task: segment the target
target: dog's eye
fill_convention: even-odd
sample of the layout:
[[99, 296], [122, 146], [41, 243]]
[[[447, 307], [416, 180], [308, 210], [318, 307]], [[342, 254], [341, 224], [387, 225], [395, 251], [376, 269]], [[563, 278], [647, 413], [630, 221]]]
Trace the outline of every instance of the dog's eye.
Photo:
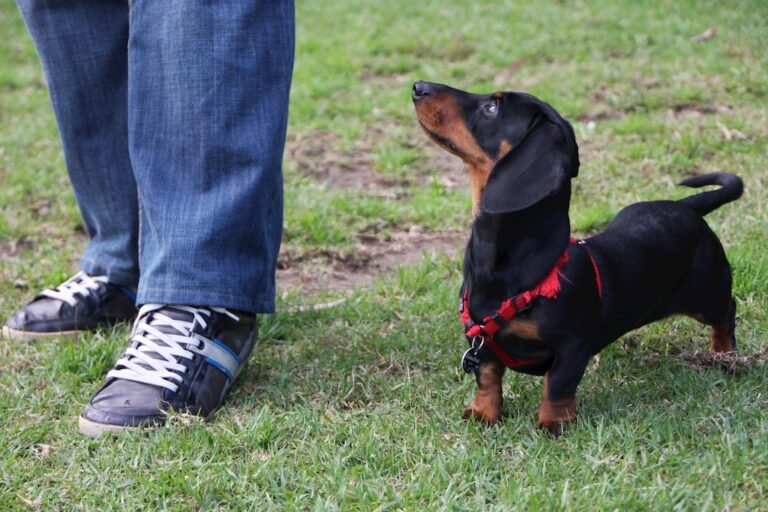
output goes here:
[[496, 114], [498, 110], [498, 101], [494, 100], [494, 101], [484, 104], [484, 111], [489, 114]]

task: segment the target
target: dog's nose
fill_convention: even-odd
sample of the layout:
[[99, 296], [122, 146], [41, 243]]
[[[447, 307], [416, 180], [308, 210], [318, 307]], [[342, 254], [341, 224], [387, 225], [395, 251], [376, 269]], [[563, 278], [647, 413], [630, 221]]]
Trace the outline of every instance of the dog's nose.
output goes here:
[[416, 81], [413, 86], [412, 95], [414, 100], [422, 98], [428, 96], [433, 93], [433, 89], [430, 83], [420, 81]]

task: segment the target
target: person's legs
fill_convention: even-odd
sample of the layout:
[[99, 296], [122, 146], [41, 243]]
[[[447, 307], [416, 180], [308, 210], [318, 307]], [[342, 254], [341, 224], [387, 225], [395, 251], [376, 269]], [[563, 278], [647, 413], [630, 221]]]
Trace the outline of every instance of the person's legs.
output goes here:
[[138, 282], [138, 212], [136, 187], [128, 152], [127, 74], [127, 50], [129, 14], [127, 0], [16, 0], [39, 53], [62, 140], [68, 171], [90, 240], [81, 261], [81, 269], [91, 275], [106, 276], [111, 283], [134, 287]]
[[140, 277], [138, 301], [142, 305], [128, 348], [107, 376], [107, 382], [89, 402], [79, 420], [80, 432], [90, 436], [163, 422], [169, 410], [209, 417], [218, 407], [252, 349], [256, 333], [255, 314], [274, 310], [274, 274], [282, 227], [282, 162], [294, 44], [293, 0], [233, 0], [203, 4], [186, 0], [132, 1], [129, 49], [129, 148], [140, 197]]
[[133, 317], [136, 312], [132, 288], [138, 284], [138, 207], [137, 192], [128, 152], [127, 78], [128, 5], [126, 0], [16, 0], [40, 55], [60, 133], [69, 174], [90, 240], [81, 261], [82, 271], [57, 288], [44, 291], [27, 305], [14, 312], [0, 331], [3, 337], [24, 339], [51, 336], [72, 335]]
[[293, 0], [236, 0], [207, 3], [174, 0], [162, 3], [147, 0], [132, 2], [129, 50], [129, 135], [130, 153], [140, 197], [141, 222], [139, 303], [182, 304], [221, 306], [251, 312], [274, 311], [274, 273], [282, 229], [282, 162], [294, 46]]

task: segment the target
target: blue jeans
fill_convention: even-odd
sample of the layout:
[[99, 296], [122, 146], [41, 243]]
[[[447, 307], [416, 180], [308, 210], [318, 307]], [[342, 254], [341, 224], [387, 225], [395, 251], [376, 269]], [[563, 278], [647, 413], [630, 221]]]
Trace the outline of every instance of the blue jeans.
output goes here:
[[182, 304], [226, 307], [252, 312], [274, 311], [274, 273], [282, 231], [282, 162], [294, 49], [294, 0], [228, 0], [214, 3], [191, 0], [132, 0], [130, 10], [126, 0], [17, 0], [42, 62], [62, 140], [68, 171], [90, 240], [81, 261], [81, 269], [91, 274], [105, 275], [116, 284], [138, 286], [138, 303]]

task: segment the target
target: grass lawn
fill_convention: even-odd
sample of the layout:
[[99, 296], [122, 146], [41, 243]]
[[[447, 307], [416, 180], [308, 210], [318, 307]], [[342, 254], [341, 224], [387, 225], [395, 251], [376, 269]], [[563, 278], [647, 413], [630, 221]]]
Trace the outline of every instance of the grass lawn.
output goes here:
[[[300, 0], [297, 4], [297, 51], [286, 157], [286, 214], [278, 314], [263, 319], [260, 345], [220, 413], [209, 424], [179, 419], [156, 431], [93, 440], [77, 434], [78, 415], [127, 341], [128, 325], [72, 341], [0, 342], [0, 510], [228, 510], [232, 509], [321, 510], [768, 510], [768, 368], [765, 364], [768, 326], [768, 2], [696, 1], [567, 0], [538, 2], [363, 0]], [[708, 330], [687, 319], [671, 319], [633, 332], [612, 345], [591, 365], [580, 388], [579, 424], [556, 441], [534, 428], [541, 380], [509, 372], [505, 380], [505, 421], [491, 429], [459, 419], [474, 390], [474, 380], [456, 369], [465, 344], [454, 308], [461, 262], [454, 249], [464, 242], [470, 221], [469, 187], [459, 164], [432, 147], [417, 127], [410, 99], [411, 83], [418, 78], [480, 92], [504, 89], [529, 91], [549, 102], [574, 124], [581, 151], [582, 169], [573, 186], [572, 221], [578, 235], [598, 230], [623, 206], [638, 200], [681, 197], [689, 192], [673, 185], [692, 173], [728, 169], [744, 178], [745, 196], [706, 217], [726, 248], [734, 270], [739, 350], [744, 357], [730, 372], [706, 368], [695, 352], [708, 348]], [[56, 128], [36, 53], [12, 1], [0, 5], [0, 321], [45, 286], [55, 286], [74, 272], [85, 238], [66, 174]], [[300, 313], [299, 307], [347, 296], [342, 306]], [[405, 253], [432, 247], [449, 249], [413, 259]], [[338, 287], [340, 275], [358, 276]]]

